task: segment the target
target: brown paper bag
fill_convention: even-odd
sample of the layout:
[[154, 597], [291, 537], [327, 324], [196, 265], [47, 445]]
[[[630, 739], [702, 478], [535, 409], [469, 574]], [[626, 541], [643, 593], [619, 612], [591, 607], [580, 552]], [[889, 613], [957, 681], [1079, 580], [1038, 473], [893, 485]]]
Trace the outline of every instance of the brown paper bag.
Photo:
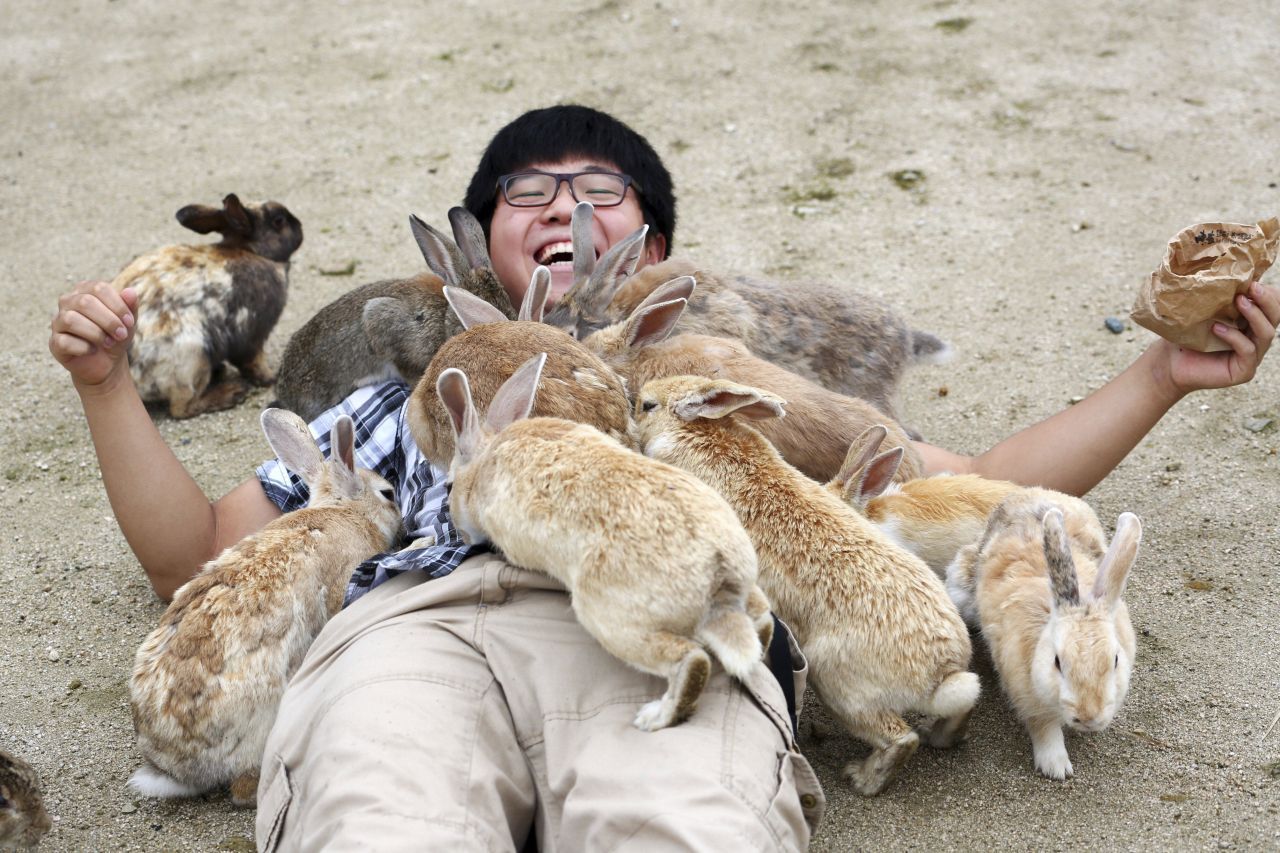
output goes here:
[[1280, 220], [1273, 217], [1253, 226], [1230, 223], [1209, 223], [1192, 226], [1178, 233], [1169, 243], [1163, 262], [1140, 290], [1131, 314], [1134, 322], [1179, 345], [1205, 352], [1228, 350], [1229, 346], [1213, 334], [1212, 325], [1216, 320], [1236, 326], [1240, 313], [1235, 305], [1235, 294], [1242, 293], [1272, 265], [1280, 248]]

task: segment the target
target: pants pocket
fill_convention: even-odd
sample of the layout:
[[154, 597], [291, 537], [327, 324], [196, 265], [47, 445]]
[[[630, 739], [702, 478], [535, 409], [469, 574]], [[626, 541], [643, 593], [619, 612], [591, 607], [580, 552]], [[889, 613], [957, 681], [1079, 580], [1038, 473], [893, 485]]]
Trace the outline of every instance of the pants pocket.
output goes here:
[[263, 774], [259, 787], [256, 823], [256, 830], [259, 851], [277, 851], [288, 811], [293, 795], [293, 790], [287, 767], [278, 755], [271, 755], [264, 761]]
[[779, 755], [778, 776], [778, 788], [764, 816], [766, 822], [778, 839], [794, 839], [798, 845], [797, 849], [807, 849], [811, 835], [817, 828], [825, 812], [825, 798], [816, 775], [808, 761], [798, 752], [791, 750]]

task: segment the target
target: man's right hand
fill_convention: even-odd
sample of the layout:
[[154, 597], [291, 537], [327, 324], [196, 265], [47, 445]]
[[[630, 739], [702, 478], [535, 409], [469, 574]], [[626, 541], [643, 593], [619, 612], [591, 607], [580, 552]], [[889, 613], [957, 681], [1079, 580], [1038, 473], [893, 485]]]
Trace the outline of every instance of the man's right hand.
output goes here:
[[127, 353], [129, 341], [134, 331], [137, 294], [131, 287], [117, 293], [106, 281], [84, 281], [59, 298], [57, 311], [51, 323], [50, 351], [54, 357], [71, 375], [77, 387], [82, 389], [102, 385], [128, 368]]

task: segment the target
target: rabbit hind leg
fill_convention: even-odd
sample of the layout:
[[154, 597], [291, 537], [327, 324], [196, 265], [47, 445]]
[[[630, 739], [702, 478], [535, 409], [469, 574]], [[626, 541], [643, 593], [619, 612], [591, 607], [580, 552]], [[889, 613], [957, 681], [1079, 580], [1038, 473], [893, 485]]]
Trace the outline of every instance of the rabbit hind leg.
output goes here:
[[256, 797], [259, 779], [259, 771], [255, 769], [244, 773], [233, 779], [230, 784], [230, 792], [232, 803], [238, 807], [254, 807], [257, 803]]
[[862, 795], [871, 796], [878, 794], [895, 776], [916, 751], [920, 742], [919, 736], [901, 716], [891, 711], [866, 712], [854, 715], [846, 714], [833, 707], [832, 711], [848, 728], [852, 734], [874, 747], [871, 754], [861, 762], [850, 761], [844, 768], [843, 774]]
[[690, 639], [662, 631], [656, 631], [633, 644], [623, 659], [642, 670], [666, 677], [669, 685], [663, 696], [642, 706], [634, 720], [634, 726], [645, 731], [654, 731], [679, 723], [691, 715], [710, 675], [710, 657], [700, 645]]

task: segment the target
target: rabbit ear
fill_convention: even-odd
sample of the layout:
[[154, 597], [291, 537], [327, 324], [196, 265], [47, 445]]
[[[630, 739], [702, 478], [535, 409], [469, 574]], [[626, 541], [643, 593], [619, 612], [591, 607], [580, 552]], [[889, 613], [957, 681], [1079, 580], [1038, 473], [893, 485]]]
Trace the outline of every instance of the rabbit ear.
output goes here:
[[325, 460], [305, 421], [293, 412], [276, 408], [267, 408], [262, 412], [260, 420], [265, 436], [272, 449], [288, 469], [296, 473], [309, 485], [316, 482]]
[[517, 319], [523, 321], [542, 322], [547, 298], [549, 294], [551, 282], [551, 273], [547, 267], [539, 265], [534, 272], [521, 304]]
[[1141, 520], [1135, 514], [1127, 512], [1121, 514], [1117, 520], [1116, 531], [1110, 546], [1100, 562], [1092, 591], [1092, 598], [1104, 602], [1108, 608], [1114, 608], [1121, 597], [1129, 573], [1136, 559], [1142, 532]]
[[437, 395], [448, 413], [455, 438], [455, 453], [464, 462], [470, 460], [478, 449], [482, 439], [481, 426], [473, 404], [469, 384], [465, 373], [456, 368], [449, 368], [442, 372], [436, 382]]
[[775, 396], [751, 387], [725, 381], [714, 381], [676, 400], [673, 409], [676, 416], [688, 422], [700, 418], [717, 419], [736, 413], [752, 419], [761, 419], [784, 416], [783, 401]]
[[216, 231], [221, 232], [225, 226], [225, 214], [222, 209], [206, 205], [192, 204], [183, 207], [175, 213], [175, 217], [182, 226], [199, 234], [206, 234]]
[[1059, 607], [1079, 604], [1079, 597], [1077, 577], [1061, 510], [1055, 507], [1044, 513], [1043, 520], [1043, 543], [1054, 606]]
[[487, 238], [479, 221], [465, 207], [452, 207], [448, 213], [455, 240], [470, 269], [491, 268]]
[[658, 286], [642, 301], [637, 306], [633, 314], [637, 311], [650, 305], [677, 299], [690, 300], [696, 287], [696, 282], [693, 276], [684, 275], [674, 278]]
[[252, 220], [238, 197], [233, 193], [223, 197], [223, 208], [225, 216], [226, 227], [220, 230], [225, 234], [230, 233], [246, 238], [252, 235], [254, 229]]
[[887, 434], [887, 428], [878, 424], [867, 428], [851, 443], [840, 469], [831, 482], [837, 484], [846, 499], [858, 498], [856, 489], [864, 468], [875, 455]]
[[443, 292], [446, 299], [466, 330], [483, 323], [509, 322], [508, 318], [497, 308], [476, 295], [456, 287], [444, 286]]
[[645, 307], [638, 308], [626, 322], [623, 338], [628, 348], [637, 349], [663, 341], [672, 333], [687, 304], [686, 299], [677, 299]]
[[865, 505], [866, 501], [881, 494], [891, 485], [904, 457], [905, 447], [897, 446], [873, 458], [858, 479], [857, 495], [860, 505]]
[[596, 266], [594, 243], [592, 236], [593, 206], [588, 202], [580, 202], [574, 208], [571, 218], [571, 234], [573, 253], [573, 276], [575, 297], [590, 277]]
[[411, 230], [429, 268], [448, 285], [458, 286], [464, 269], [465, 260], [456, 246], [441, 233], [427, 224], [417, 216], [410, 214]]
[[[602, 312], [610, 303], [621, 284], [633, 275], [643, 253], [648, 226], [642, 226], [616, 243], [600, 258], [586, 283], [576, 298], [579, 303], [584, 305], [594, 312]], [[575, 244], [575, 264], [577, 256], [577, 248]]]
[[542, 370], [548, 355], [544, 352], [533, 357], [521, 365], [503, 384], [494, 395], [485, 418], [486, 425], [495, 431], [499, 431], [513, 422], [527, 418], [531, 412]]
[[334, 423], [330, 431], [330, 463], [331, 482], [336, 492], [346, 498], [355, 498], [363, 485], [355, 467], [354, 424], [350, 416], [342, 415]]

